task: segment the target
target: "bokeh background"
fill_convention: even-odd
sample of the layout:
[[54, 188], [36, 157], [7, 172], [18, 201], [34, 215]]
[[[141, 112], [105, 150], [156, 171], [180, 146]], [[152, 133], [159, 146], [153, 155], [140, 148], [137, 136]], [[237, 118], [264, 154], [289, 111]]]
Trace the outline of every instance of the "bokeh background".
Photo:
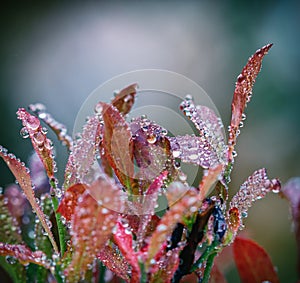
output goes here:
[[[239, 186], [256, 168], [267, 167], [270, 177], [279, 177], [284, 184], [291, 176], [300, 176], [300, 110], [299, 76], [300, 60], [299, 44], [300, 8], [299, 1], [136, 1], [105, 2], [87, 1], [8, 1], [0, 6], [0, 143], [25, 161], [31, 149], [30, 142], [21, 138], [19, 132], [21, 126], [15, 115], [17, 108], [35, 102], [43, 102], [52, 115], [67, 125], [71, 132], [77, 112], [92, 90], [115, 75], [142, 68], [161, 68], [181, 73], [201, 85], [211, 97], [221, 114], [224, 124], [228, 125], [230, 117], [230, 104], [236, 78], [249, 57], [256, 49], [270, 42], [275, 44], [264, 61], [263, 68], [255, 85], [253, 99], [247, 110], [247, 120], [238, 141], [238, 155], [230, 189], [235, 192]], [[296, 246], [292, 229], [287, 202], [276, 195], [270, 195], [258, 202], [250, 209], [246, 224], [250, 235], [269, 252], [283, 282], [296, 282]], [[4, 187], [15, 180], [1, 161], [0, 164], [0, 185]], [[66, 151], [58, 145], [57, 154], [60, 172], [66, 159]], [[227, 274], [228, 282], [239, 282], [232, 268]]]

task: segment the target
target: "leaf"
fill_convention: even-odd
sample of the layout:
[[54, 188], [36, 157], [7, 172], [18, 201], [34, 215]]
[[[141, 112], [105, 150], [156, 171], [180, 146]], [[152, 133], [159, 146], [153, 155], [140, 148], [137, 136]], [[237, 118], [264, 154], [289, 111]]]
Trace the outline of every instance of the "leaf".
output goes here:
[[8, 208], [8, 198], [3, 196], [4, 195], [0, 195], [0, 242], [5, 242], [11, 244], [17, 244], [22, 242], [21, 232], [19, 224], [16, 218], [12, 216]]
[[83, 130], [78, 139], [74, 141], [72, 151], [69, 156], [65, 171], [65, 181], [63, 187], [67, 188], [77, 183], [87, 183], [85, 178], [88, 174], [95, 160], [97, 148], [101, 140], [100, 130], [101, 126], [99, 119], [97, 115], [96, 115], [89, 118], [83, 128]]
[[56, 169], [55, 166], [56, 166], [54, 161], [52, 147], [53, 149], [52, 143], [47, 137], [42, 127], [38, 118], [30, 114], [23, 108], [19, 108], [18, 112], [17, 110], [18, 119], [22, 120], [24, 128], [20, 131], [27, 132], [31, 140], [34, 149], [43, 163], [46, 171], [49, 178], [50, 179], [54, 177], [54, 173]]
[[130, 111], [133, 105], [135, 100], [136, 90], [138, 86], [137, 84], [131, 84], [123, 89], [119, 92], [118, 92], [116, 96], [113, 100], [111, 104], [115, 107], [116, 107], [118, 111], [124, 115], [128, 114]]
[[281, 191], [281, 193], [290, 203], [291, 210], [293, 221], [294, 230], [296, 237], [297, 246], [298, 252], [298, 264], [297, 266], [299, 275], [300, 273], [300, 179], [299, 177], [295, 177], [288, 180], [288, 181], [283, 187]]
[[[242, 185], [239, 190], [236, 194], [232, 199], [230, 203], [230, 207], [231, 209], [235, 207], [237, 208], [241, 217], [246, 217], [249, 206], [250, 208], [253, 202], [264, 197], [268, 192], [272, 191], [278, 193], [280, 190], [281, 185], [278, 179], [269, 180], [267, 176], [266, 169], [263, 168], [256, 171], [250, 176], [248, 178]], [[240, 222], [240, 228], [244, 227], [241, 220]]]
[[67, 282], [77, 282], [86, 272], [90, 264], [92, 264], [96, 256], [104, 246], [112, 234], [112, 230], [116, 223], [118, 215], [113, 209], [121, 209], [120, 193], [118, 188], [107, 178], [97, 179], [90, 187], [88, 187], [85, 191], [78, 202], [71, 220], [71, 238], [73, 249], [72, 259], [70, 264], [65, 271]]
[[[3, 268], [7, 274], [8, 274], [14, 283], [21, 283], [26, 282], [26, 273], [25, 268], [21, 263], [17, 262], [14, 261], [16, 261], [13, 257], [9, 256], [5, 257], [0, 257], [0, 261], [1, 273]], [[3, 281], [3, 276], [2, 279]]]
[[55, 251], [58, 252], [58, 248], [50, 228], [47, 222], [46, 216], [42, 211], [36, 200], [34, 193], [30, 176], [28, 168], [26, 168], [24, 164], [12, 154], [7, 154], [7, 150], [0, 146], [0, 155], [6, 163], [18, 182], [25, 195], [39, 219], [48, 236]]
[[126, 122], [122, 116], [115, 107], [105, 103], [100, 102], [98, 108], [102, 106], [102, 110], [101, 110], [104, 123], [103, 130], [103, 146], [107, 160], [114, 171], [119, 180], [124, 187], [130, 190], [133, 182], [134, 173], [133, 154], [133, 147], [130, 130]]
[[78, 198], [83, 194], [86, 189], [86, 186], [82, 184], [75, 184], [67, 189], [62, 200], [61, 201], [57, 210], [57, 212], [61, 214], [66, 220], [67, 221], [71, 221], [71, 219], [78, 204]]
[[40, 119], [46, 123], [56, 135], [61, 142], [70, 150], [72, 149], [72, 145], [73, 141], [71, 137], [67, 134], [67, 128], [62, 124], [54, 119], [51, 114], [50, 114], [46, 112], [46, 108], [43, 104], [39, 103], [35, 103], [37, 104], [31, 104], [29, 105], [29, 109], [36, 114], [39, 118]]
[[174, 156], [179, 158], [184, 162], [196, 164], [205, 168], [215, 167], [218, 164], [226, 164], [226, 147], [222, 122], [216, 115], [213, 110], [205, 106], [199, 105], [195, 106], [193, 100], [187, 99], [180, 104], [180, 108], [187, 118], [191, 120], [199, 132], [199, 136], [180, 136], [170, 139]]
[[97, 257], [101, 260], [103, 264], [115, 274], [127, 282], [131, 282], [128, 274], [129, 269], [129, 265], [128, 264], [120, 253], [117, 248], [114, 248], [108, 245], [105, 245], [98, 254]]
[[12, 245], [4, 243], [0, 243], [0, 256], [10, 256], [15, 258], [20, 261], [20, 263], [24, 265], [28, 265], [29, 263], [33, 263], [44, 267], [48, 269], [50, 266], [49, 262], [46, 261], [46, 256], [43, 252], [39, 251], [32, 252], [29, 248], [24, 245]]
[[255, 52], [255, 54], [250, 57], [246, 65], [243, 69], [241, 73], [237, 78], [237, 80], [231, 106], [231, 110], [232, 114], [231, 118], [231, 122], [229, 130], [229, 134], [228, 145], [229, 145], [228, 152], [228, 160], [231, 162], [233, 159], [233, 155], [234, 147], [236, 143], [236, 139], [239, 133], [239, 129], [242, 125], [241, 123], [244, 118], [244, 111], [248, 101], [250, 101], [252, 93], [252, 89], [256, 78], [261, 68], [262, 61], [264, 56], [266, 55], [273, 44], [268, 44]]
[[211, 271], [211, 274], [210, 278], [209, 283], [227, 283], [227, 281], [225, 277], [220, 270], [216, 264], [214, 264]]
[[119, 222], [117, 222], [116, 232], [113, 235], [114, 242], [115, 242], [122, 254], [126, 260], [131, 266], [131, 281], [132, 283], [140, 281], [141, 273], [138, 261], [137, 255], [133, 249], [133, 242], [132, 235], [131, 231], [127, 229]]
[[245, 239], [237, 237], [233, 244], [233, 250], [235, 262], [241, 279], [242, 283], [259, 283], [267, 281], [274, 283], [279, 283], [279, 279], [269, 256], [263, 248], [253, 241], [249, 239]]

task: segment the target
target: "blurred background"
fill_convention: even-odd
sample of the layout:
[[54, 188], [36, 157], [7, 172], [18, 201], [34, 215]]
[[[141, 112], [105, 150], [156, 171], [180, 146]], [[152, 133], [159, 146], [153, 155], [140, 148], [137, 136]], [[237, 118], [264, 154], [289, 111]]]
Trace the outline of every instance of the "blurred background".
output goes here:
[[[165, 1], [124, 1], [107, 3], [92, 1], [10, 1], [0, 6], [0, 143], [22, 159], [27, 160], [31, 147], [29, 140], [23, 140], [19, 134], [21, 125], [14, 114], [19, 107], [25, 107], [34, 102], [40, 102], [46, 105], [49, 112], [60, 121], [66, 124], [71, 134], [75, 118], [82, 104], [91, 92], [103, 82], [121, 73], [144, 68], [166, 69], [185, 75], [203, 87], [215, 103], [222, 117], [224, 125], [228, 125], [230, 118], [230, 105], [236, 78], [250, 55], [266, 43], [273, 42], [274, 46], [264, 60], [263, 67], [255, 85], [253, 98], [247, 109], [247, 121], [238, 140], [236, 164], [232, 178], [231, 189], [234, 193], [243, 181], [256, 169], [266, 166], [270, 177], [279, 177], [284, 184], [291, 176], [300, 176], [300, 110], [299, 76], [300, 58], [299, 46], [300, 6], [299, 1]], [[269, 252], [283, 282], [296, 282], [296, 249], [287, 202], [276, 195], [270, 195], [254, 204], [246, 221], [247, 232]], [[1, 187], [15, 181], [4, 164], [0, 162]], [[66, 157], [65, 149], [58, 145], [57, 156], [60, 172], [63, 168]], [[239, 282], [232, 268], [227, 274], [228, 282]]]

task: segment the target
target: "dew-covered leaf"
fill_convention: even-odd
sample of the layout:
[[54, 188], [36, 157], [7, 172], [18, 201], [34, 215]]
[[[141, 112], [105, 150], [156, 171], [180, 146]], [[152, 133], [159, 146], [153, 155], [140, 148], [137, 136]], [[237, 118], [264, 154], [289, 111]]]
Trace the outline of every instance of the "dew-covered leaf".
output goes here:
[[20, 132], [23, 132], [23, 137], [26, 137], [25, 134], [29, 136], [31, 140], [34, 149], [43, 163], [48, 176], [50, 179], [54, 177], [54, 173], [56, 169], [56, 165], [53, 156], [53, 152], [52, 148], [53, 148], [51, 140], [47, 138], [45, 131], [42, 127], [38, 118], [28, 113], [24, 108], [21, 108], [17, 111], [18, 119], [22, 120], [23, 127]]
[[8, 205], [9, 201], [7, 197], [0, 195], [0, 242], [3, 242], [11, 244], [17, 244], [22, 242], [21, 233], [21, 232], [17, 219], [13, 217], [9, 210]]
[[114, 241], [118, 247], [122, 254], [126, 260], [131, 266], [131, 281], [132, 283], [140, 281], [141, 273], [138, 261], [137, 253], [133, 250], [133, 240], [132, 233], [130, 229], [126, 228], [119, 222], [118, 221], [116, 228], [117, 229], [113, 236]]
[[128, 114], [130, 111], [133, 105], [135, 100], [136, 90], [138, 86], [137, 84], [131, 84], [123, 89], [117, 93], [116, 97], [113, 99], [111, 104], [118, 109], [118, 111], [124, 115]]
[[[177, 182], [170, 185], [168, 192], [168, 200], [175, 200], [177, 197], [177, 202], [174, 201], [167, 212], [164, 215], [158, 224], [150, 239], [148, 250], [148, 256], [146, 264], [149, 265], [150, 262], [159, 251], [162, 244], [166, 241], [168, 236], [170, 236], [176, 225], [183, 222], [184, 217], [187, 217], [196, 212], [201, 203], [199, 196], [196, 190], [191, 189], [187, 189], [183, 184]], [[176, 194], [178, 196], [173, 196]]]
[[103, 147], [107, 160], [112, 168], [113, 168], [115, 173], [122, 185], [128, 189], [131, 189], [132, 184], [134, 175], [133, 152], [133, 147], [130, 130], [126, 122], [123, 117], [116, 108], [111, 105], [104, 103], [100, 103], [98, 104], [101, 109], [103, 119], [104, 123], [103, 130]]
[[104, 265], [115, 274], [126, 282], [130, 282], [129, 271], [129, 266], [128, 264], [120, 253], [120, 252], [116, 247], [114, 248], [109, 245], [105, 245], [97, 255], [97, 258], [101, 260]]
[[25, 195], [39, 219], [48, 236], [55, 251], [58, 252], [58, 248], [53, 236], [51, 229], [48, 224], [45, 215], [38, 204], [35, 197], [31, 180], [28, 168], [26, 168], [24, 164], [12, 154], [7, 154], [7, 150], [0, 146], [0, 155], [6, 163], [18, 182]]
[[65, 274], [68, 282], [78, 281], [86, 272], [89, 266], [103, 247], [112, 234], [112, 230], [116, 223], [118, 215], [113, 209], [117, 210], [121, 208], [120, 193], [118, 188], [109, 179], [104, 178], [96, 180], [90, 187], [88, 187], [78, 201], [78, 204], [75, 208], [71, 221], [71, 238], [73, 249], [72, 259], [70, 264], [65, 271]]
[[130, 124], [131, 131], [133, 136], [133, 150], [134, 156], [138, 169], [136, 176], [139, 181], [139, 184], [143, 191], [164, 171], [168, 171], [168, 178], [171, 180], [175, 178], [176, 172], [173, 165], [174, 161], [171, 151], [169, 139], [166, 137], [167, 131], [158, 125], [146, 118], [141, 117], [133, 120]]
[[66, 220], [67, 221], [71, 221], [71, 218], [74, 213], [76, 207], [78, 203], [78, 199], [84, 192], [86, 188], [86, 186], [82, 184], [75, 184], [67, 189], [62, 200], [61, 201], [57, 210], [57, 212], [61, 214]]
[[[253, 202], [262, 198], [269, 192], [272, 191], [277, 194], [280, 190], [281, 185], [278, 179], [269, 180], [268, 175], [267, 177], [266, 169], [263, 168], [256, 171], [250, 176], [248, 178], [242, 185], [237, 193], [235, 194], [230, 203], [230, 208], [237, 208], [241, 217], [247, 217], [247, 213]], [[240, 221], [240, 227], [243, 227], [242, 221]], [[236, 220], [233, 221], [236, 222]]]
[[64, 188], [69, 187], [77, 183], [83, 183], [85, 182], [84, 178], [89, 172], [94, 162], [96, 156], [96, 152], [101, 139], [100, 130], [101, 126], [98, 115], [94, 115], [88, 119], [85, 125], [84, 125], [82, 133], [78, 135], [78, 139], [73, 142], [72, 152], [70, 153], [69, 157], [65, 171], [65, 177]]
[[160, 283], [171, 282], [171, 281], [176, 270], [179, 264], [179, 253], [181, 249], [179, 248], [175, 248], [175, 249], [168, 251], [151, 269], [149, 282], [154, 283]]
[[46, 268], [49, 268], [50, 266], [49, 262], [46, 261], [47, 257], [46, 256], [43, 252], [39, 251], [32, 252], [27, 246], [23, 245], [13, 245], [4, 243], [0, 243], [0, 256], [9, 256], [13, 257], [18, 260], [21, 264], [26, 265], [30, 264], [28, 263], [33, 263], [42, 266]]
[[184, 162], [196, 164], [204, 168], [209, 168], [221, 163], [224, 164], [226, 161], [226, 147], [222, 121], [217, 116], [212, 109], [205, 106], [199, 105], [195, 106], [193, 100], [187, 99], [181, 103], [180, 108], [187, 118], [191, 120], [199, 132], [199, 136], [180, 136], [170, 139], [174, 157], [178, 157]]
[[55, 120], [52, 116], [52, 115], [47, 112], [46, 113], [46, 108], [43, 104], [39, 103], [35, 103], [37, 104], [33, 104], [29, 105], [29, 109], [33, 112], [43, 121], [51, 128], [58, 138], [58, 140], [62, 142], [62, 144], [66, 145], [66, 146], [70, 151], [72, 148], [73, 139], [67, 134], [67, 130], [66, 126]]
[[279, 279], [269, 256], [263, 248], [253, 241], [249, 239], [245, 239], [237, 237], [233, 244], [233, 250], [235, 262], [241, 279], [242, 283], [257, 283], [266, 282], [279, 283]]
[[229, 147], [228, 156], [228, 160], [232, 161], [233, 157], [233, 153], [234, 147], [236, 143], [236, 139], [239, 133], [239, 128], [243, 125], [243, 121], [245, 117], [244, 111], [247, 104], [250, 101], [252, 93], [252, 89], [256, 78], [261, 68], [263, 57], [267, 54], [269, 50], [272, 46], [272, 44], [268, 44], [255, 52], [249, 59], [246, 65], [243, 69], [241, 73], [237, 78], [236, 84], [231, 106], [231, 111], [232, 113], [230, 126], [228, 143]]

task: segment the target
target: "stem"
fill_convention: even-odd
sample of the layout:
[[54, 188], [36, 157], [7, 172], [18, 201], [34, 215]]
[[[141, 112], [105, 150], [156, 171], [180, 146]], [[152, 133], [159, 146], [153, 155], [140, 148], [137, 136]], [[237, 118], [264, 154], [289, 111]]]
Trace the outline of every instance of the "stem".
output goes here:
[[206, 262], [206, 266], [204, 272], [203, 278], [201, 283], [208, 283], [209, 281], [210, 275], [213, 265], [214, 259], [217, 254], [217, 252], [215, 252], [211, 253], [208, 257]]

